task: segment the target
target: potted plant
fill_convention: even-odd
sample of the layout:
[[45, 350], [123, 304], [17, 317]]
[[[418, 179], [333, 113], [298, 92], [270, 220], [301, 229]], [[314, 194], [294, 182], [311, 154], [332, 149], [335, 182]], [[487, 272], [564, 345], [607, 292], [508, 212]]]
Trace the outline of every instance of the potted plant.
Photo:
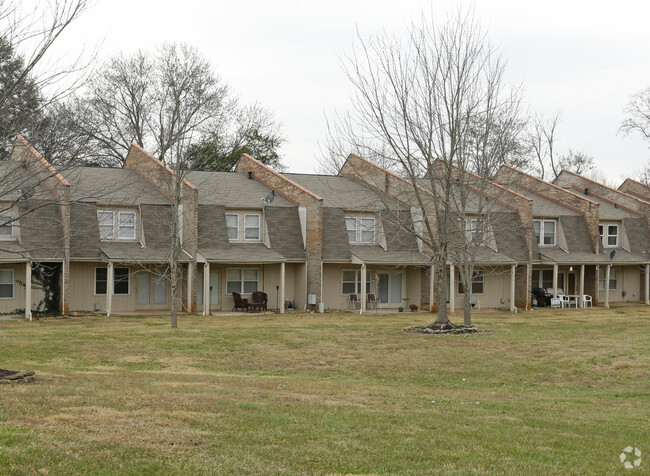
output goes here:
[[418, 305], [416, 304], [410, 304], [409, 307], [411, 311], [412, 312], [416, 312], [418, 309]]
[[398, 309], [399, 312], [403, 312], [404, 308], [400, 306]]

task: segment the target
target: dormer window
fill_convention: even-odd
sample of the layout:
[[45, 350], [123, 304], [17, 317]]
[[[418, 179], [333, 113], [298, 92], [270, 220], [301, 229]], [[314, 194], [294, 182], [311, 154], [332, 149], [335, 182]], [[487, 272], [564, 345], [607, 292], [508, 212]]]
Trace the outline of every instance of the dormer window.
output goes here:
[[533, 227], [537, 243], [540, 246], [554, 246], [556, 243], [556, 224], [555, 220], [533, 220]]
[[374, 244], [376, 240], [376, 220], [372, 217], [367, 217], [345, 216], [346, 224], [346, 228], [348, 235], [349, 243], [368, 244]]
[[103, 210], [98, 210], [97, 213], [99, 227], [100, 239], [105, 240], [111, 240], [115, 239], [122, 240], [136, 240], [136, 211], [125, 211], [107, 210]]
[[234, 212], [226, 213], [226, 224], [229, 241], [261, 241], [261, 215], [258, 213]]
[[458, 222], [459, 230], [466, 235], [467, 242], [478, 243], [482, 243], [484, 235], [484, 220], [477, 218], [468, 218], [464, 219], [459, 219]]
[[238, 239], [239, 221], [239, 214], [226, 214], [226, 223], [229, 241], [235, 241]]
[[601, 242], [604, 247], [618, 247], [619, 226], [616, 224], [599, 224], [599, 233]]
[[10, 216], [0, 216], [0, 236], [13, 236], [13, 218]]
[[246, 214], [244, 217], [244, 240], [260, 240], [260, 214]]

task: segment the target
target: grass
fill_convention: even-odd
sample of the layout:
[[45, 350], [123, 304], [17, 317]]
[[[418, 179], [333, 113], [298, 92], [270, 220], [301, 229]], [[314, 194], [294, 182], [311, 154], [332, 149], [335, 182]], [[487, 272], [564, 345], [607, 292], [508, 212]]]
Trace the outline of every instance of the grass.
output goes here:
[[[316, 314], [180, 317], [178, 330], [170, 330], [167, 317], [110, 318], [92, 317], [32, 322], [0, 322], [0, 368], [35, 369], [37, 380], [32, 384], [0, 386], [0, 474], [444, 474], [648, 474], [650, 466], [650, 307], [623, 307], [614, 309], [533, 311], [516, 314], [475, 314], [476, 325], [496, 331], [492, 334], [457, 336], [406, 335], [401, 328], [434, 320], [428, 313], [386, 315]], [[644, 460], [637, 470], [626, 472], [618, 456], [628, 444], [644, 451]]]

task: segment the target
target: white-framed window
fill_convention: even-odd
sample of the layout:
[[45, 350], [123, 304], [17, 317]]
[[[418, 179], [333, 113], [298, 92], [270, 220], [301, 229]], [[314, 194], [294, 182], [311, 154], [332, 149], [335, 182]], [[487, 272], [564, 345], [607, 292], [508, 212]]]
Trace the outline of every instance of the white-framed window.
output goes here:
[[362, 216], [358, 217], [354, 216], [346, 216], [345, 219], [348, 238], [350, 243], [370, 244], [374, 244], [376, 240], [376, 222], [375, 218]]
[[[113, 283], [113, 295], [126, 295], [130, 294], [130, 275], [129, 268], [114, 268], [113, 272], [114, 276]], [[107, 295], [107, 277], [108, 275], [106, 267], [97, 267], [95, 270], [95, 295]]]
[[97, 214], [99, 227], [100, 239], [105, 240], [117, 239], [120, 240], [135, 240], [137, 236], [136, 227], [136, 211], [121, 211], [102, 209], [98, 209]]
[[260, 213], [234, 212], [228, 212], [226, 215], [226, 223], [229, 241], [237, 242], [250, 241], [260, 241], [262, 234], [262, 222]]
[[[609, 290], [617, 290], [617, 268], [610, 268]], [[605, 291], [606, 268], [599, 268], [599, 291]]]
[[0, 299], [12, 299], [14, 296], [14, 273], [13, 269], [0, 269]]
[[260, 241], [260, 214], [245, 214], [244, 219], [244, 240], [251, 240]]
[[235, 292], [242, 294], [250, 294], [259, 290], [259, 272], [258, 268], [227, 268], [226, 273], [226, 293], [229, 294]]
[[136, 239], [136, 213], [131, 211], [119, 211], [118, 214], [118, 234], [117, 232], [118, 239], [129, 239], [133, 240]]
[[239, 221], [239, 214], [226, 214], [226, 224], [228, 235], [229, 241], [235, 241], [238, 239]]
[[611, 224], [605, 223], [603, 224], [599, 224], [599, 233], [601, 242], [604, 247], [618, 247], [619, 227], [617, 224]]
[[472, 242], [479, 243], [483, 241], [484, 231], [484, 220], [477, 218], [468, 218], [462, 219], [462, 218], [458, 220], [458, 225], [460, 232], [465, 234], [468, 242]]
[[[474, 270], [473, 274], [471, 290], [471, 294], [483, 294], [484, 290], [484, 275], [482, 270]], [[464, 294], [464, 287], [461, 278], [460, 273], [458, 273], [458, 294]]]
[[0, 216], [0, 236], [13, 236], [13, 218], [10, 216]]
[[533, 220], [533, 226], [536, 239], [538, 246], [554, 246], [556, 242], [556, 220]]
[[[361, 294], [361, 269], [343, 269], [342, 272], [342, 295], [357, 294]], [[366, 269], [366, 294], [370, 292], [370, 272]]]
[[107, 239], [112, 239], [114, 235], [114, 212], [109, 210], [98, 210], [97, 214], [99, 226], [100, 239], [104, 240]]
[[357, 221], [356, 217], [345, 217], [346, 224], [346, 228], [348, 235], [349, 243], [353, 243], [357, 241]]
[[360, 220], [361, 224], [360, 229], [360, 243], [369, 244], [373, 244], [375, 241], [375, 219], [367, 217], [361, 217]]

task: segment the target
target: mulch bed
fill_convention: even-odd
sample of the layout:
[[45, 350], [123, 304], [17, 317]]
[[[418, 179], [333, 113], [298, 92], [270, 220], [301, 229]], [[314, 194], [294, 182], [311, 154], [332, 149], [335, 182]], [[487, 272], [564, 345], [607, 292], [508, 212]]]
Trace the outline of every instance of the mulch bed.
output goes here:
[[35, 372], [30, 370], [26, 371], [0, 369], [0, 384], [23, 383], [27, 383], [33, 381]]
[[490, 334], [495, 332], [491, 330], [480, 330], [474, 326], [455, 325], [450, 322], [442, 324], [435, 322], [427, 326], [411, 326], [403, 329], [403, 332], [410, 334], [426, 334], [449, 335], [485, 334]]

